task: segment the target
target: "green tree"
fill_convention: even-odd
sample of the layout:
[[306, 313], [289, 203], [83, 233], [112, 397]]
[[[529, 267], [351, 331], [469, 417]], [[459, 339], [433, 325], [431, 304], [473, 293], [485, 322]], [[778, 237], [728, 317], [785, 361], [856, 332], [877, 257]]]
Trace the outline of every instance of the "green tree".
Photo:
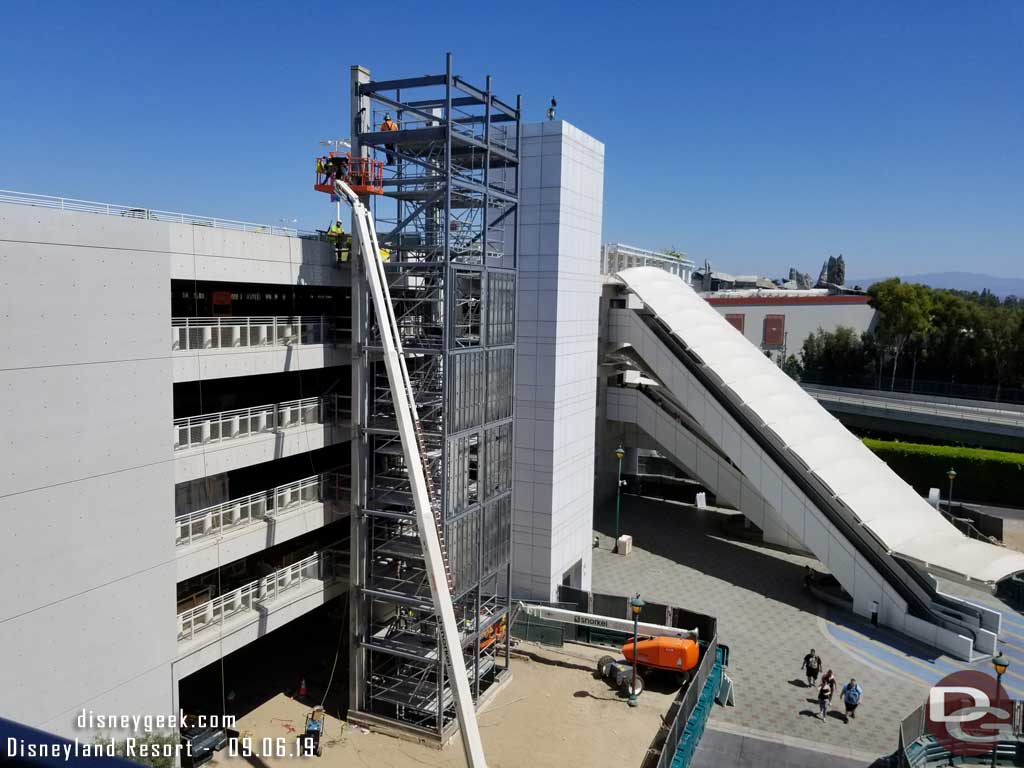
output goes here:
[[870, 305], [879, 311], [880, 317], [876, 332], [880, 340], [893, 350], [893, 364], [890, 390], [894, 388], [899, 359], [906, 345], [912, 338], [925, 336], [931, 324], [932, 291], [925, 286], [903, 283], [896, 277], [870, 286], [868, 292], [871, 297]]
[[872, 369], [872, 357], [865, 344], [863, 336], [858, 336], [853, 328], [841, 326], [831, 332], [820, 329], [806, 338], [803, 344], [801, 354], [801, 364], [804, 374], [811, 380], [842, 382], [856, 381], [865, 377]]
[[1001, 386], [1019, 384], [1022, 370], [1021, 364], [1024, 359], [1024, 312], [1007, 309], [992, 309], [984, 313], [980, 334], [984, 342], [982, 351], [987, 363], [994, 373], [996, 384], [996, 399], [999, 400]]

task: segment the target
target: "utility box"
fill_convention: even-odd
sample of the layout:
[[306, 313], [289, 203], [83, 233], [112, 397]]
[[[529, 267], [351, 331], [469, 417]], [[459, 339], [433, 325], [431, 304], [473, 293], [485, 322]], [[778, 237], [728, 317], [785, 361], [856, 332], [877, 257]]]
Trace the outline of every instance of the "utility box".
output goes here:
[[632, 539], [631, 535], [623, 534], [618, 539], [616, 543], [616, 553], [622, 555], [628, 555], [631, 553], [632, 545]]

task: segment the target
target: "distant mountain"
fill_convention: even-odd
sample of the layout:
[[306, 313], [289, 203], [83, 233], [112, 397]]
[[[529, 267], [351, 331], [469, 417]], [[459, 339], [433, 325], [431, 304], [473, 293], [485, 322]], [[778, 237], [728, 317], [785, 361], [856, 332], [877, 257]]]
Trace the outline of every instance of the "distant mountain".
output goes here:
[[[997, 277], [978, 273], [956, 272], [943, 272], [912, 275], [899, 275], [901, 281], [923, 284], [937, 289], [952, 289], [981, 292], [985, 288], [1001, 298], [1009, 295], [1024, 296], [1024, 278], [1015, 278]], [[876, 277], [874, 278], [849, 278], [845, 281], [848, 286], [859, 285], [864, 288], [887, 278]]]

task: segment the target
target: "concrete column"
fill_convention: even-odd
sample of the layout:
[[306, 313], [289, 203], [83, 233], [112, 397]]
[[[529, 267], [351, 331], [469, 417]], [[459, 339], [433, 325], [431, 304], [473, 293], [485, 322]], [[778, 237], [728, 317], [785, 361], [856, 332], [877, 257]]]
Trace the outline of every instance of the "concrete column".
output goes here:
[[200, 430], [200, 438], [202, 443], [209, 442], [211, 435], [211, 422], [208, 420], [201, 422]]
[[207, 349], [211, 348], [212, 342], [212, 328], [208, 326], [203, 326], [200, 328], [201, 342], [201, 349]]

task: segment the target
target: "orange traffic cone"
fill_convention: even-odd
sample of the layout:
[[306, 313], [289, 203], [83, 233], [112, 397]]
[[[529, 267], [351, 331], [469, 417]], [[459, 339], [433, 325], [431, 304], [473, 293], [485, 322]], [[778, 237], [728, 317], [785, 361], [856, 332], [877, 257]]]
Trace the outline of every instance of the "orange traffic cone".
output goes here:
[[299, 698], [303, 698], [307, 696], [307, 688], [305, 678], [303, 677], [300, 682], [298, 694]]

